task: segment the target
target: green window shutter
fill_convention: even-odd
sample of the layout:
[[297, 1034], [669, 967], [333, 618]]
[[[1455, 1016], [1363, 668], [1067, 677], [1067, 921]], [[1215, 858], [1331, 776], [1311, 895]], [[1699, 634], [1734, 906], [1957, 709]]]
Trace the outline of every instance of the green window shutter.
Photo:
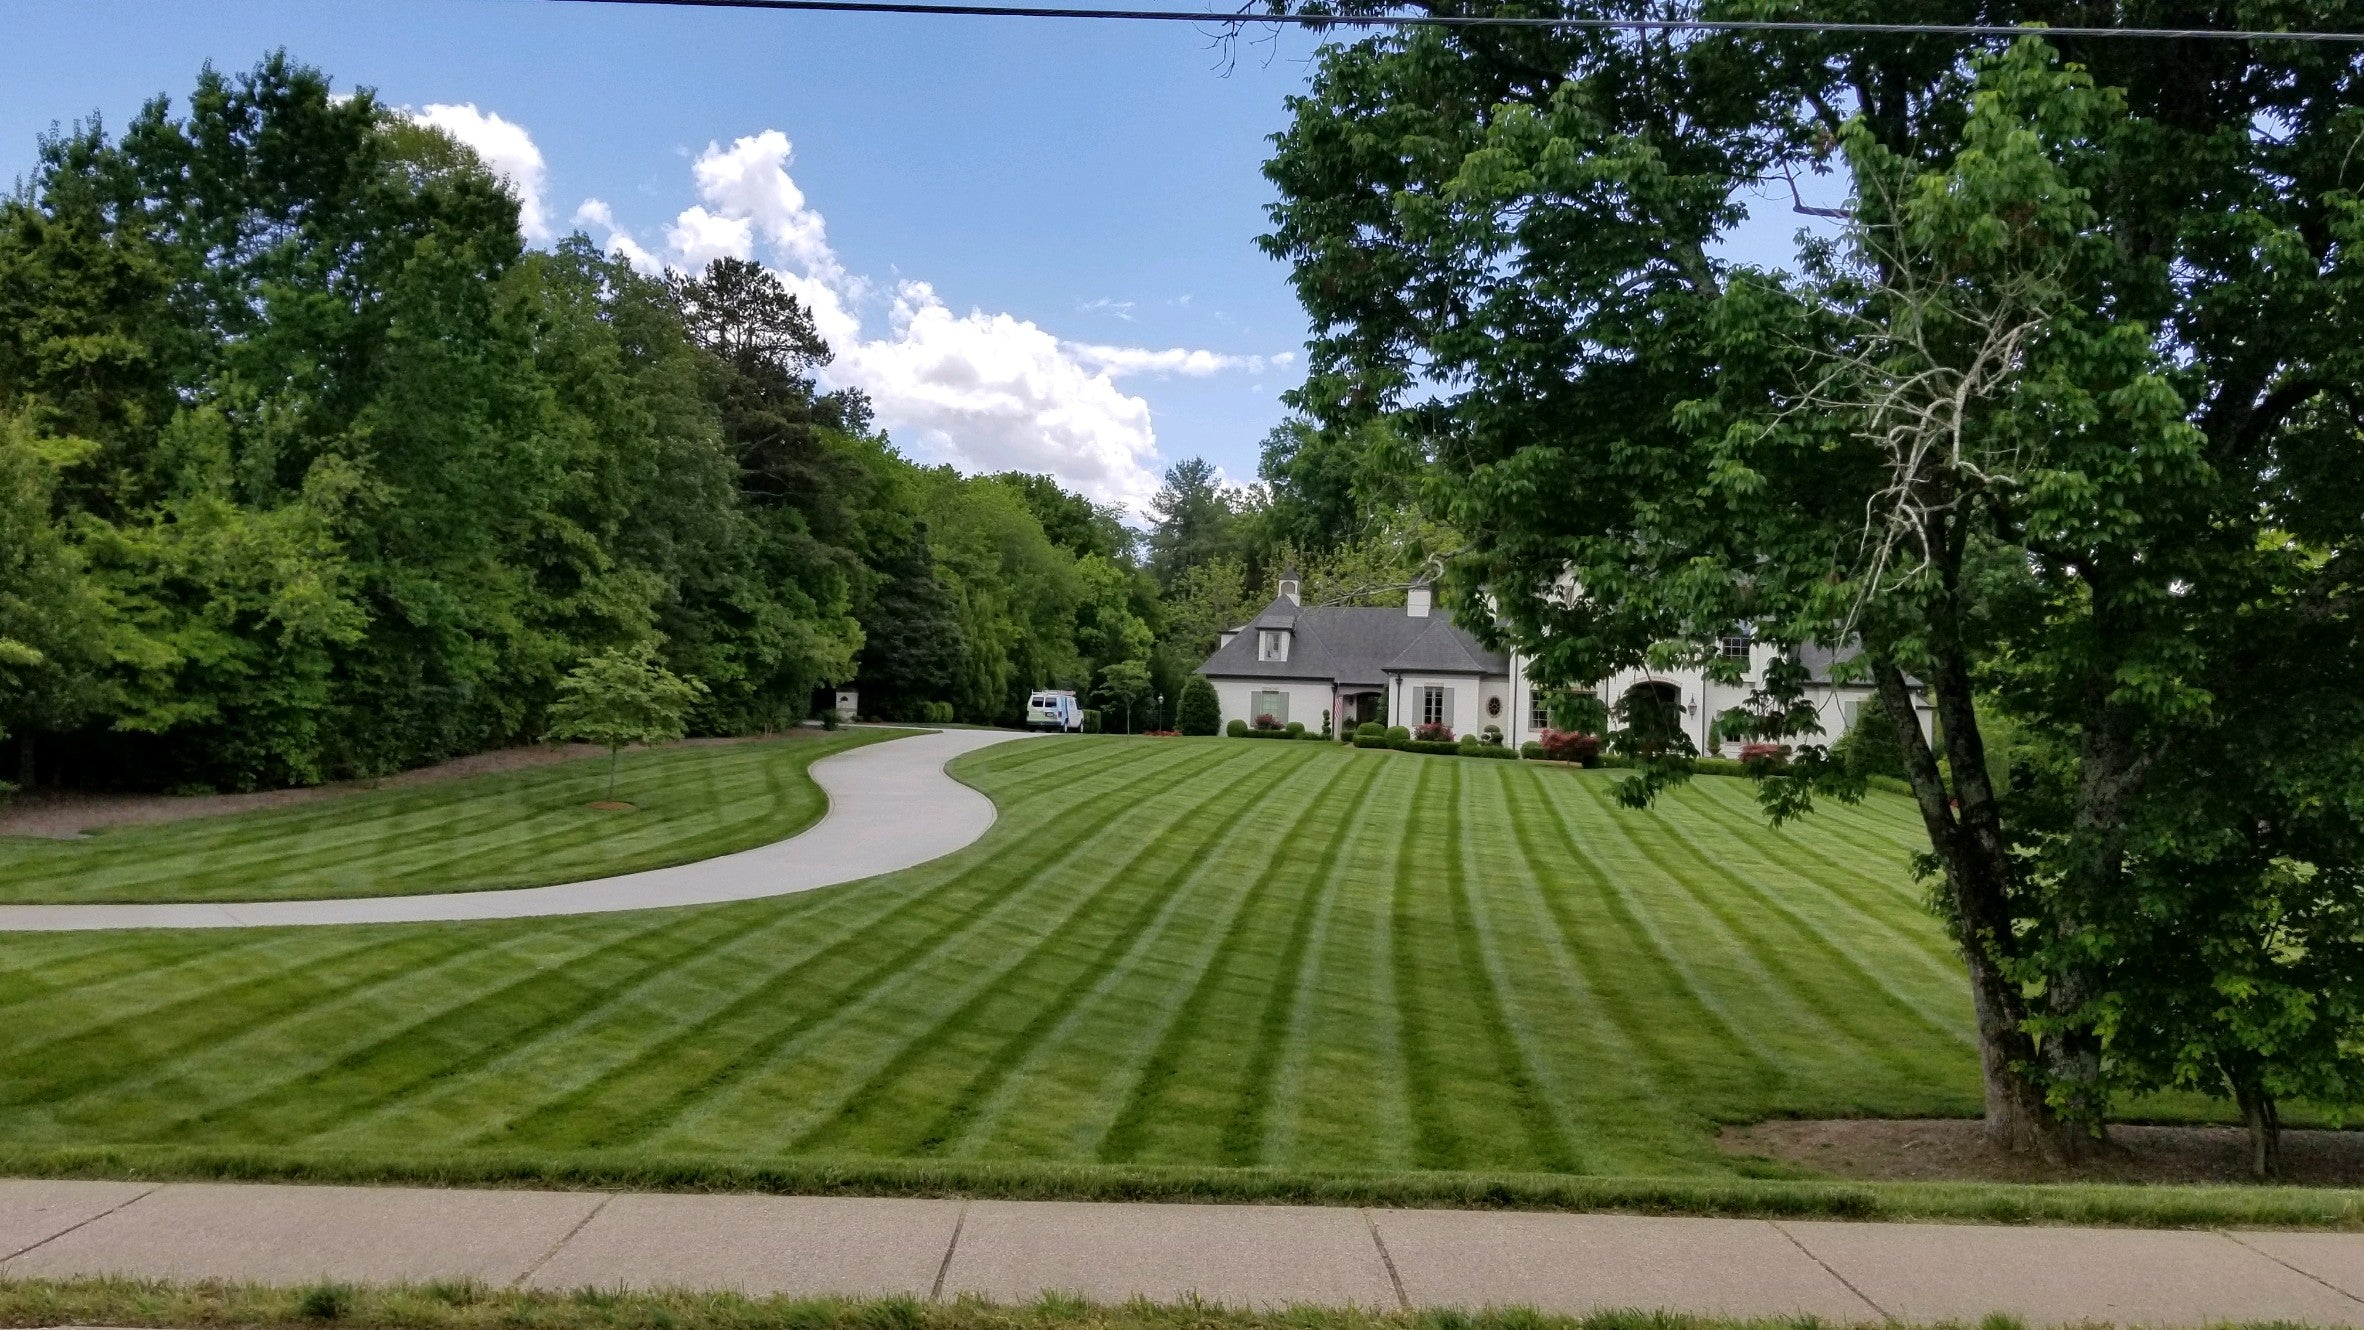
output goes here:
[[1455, 729], [1454, 704], [1455, 690], [1449, 687], [1442, 690], [1442, 723], [1449, 729]]

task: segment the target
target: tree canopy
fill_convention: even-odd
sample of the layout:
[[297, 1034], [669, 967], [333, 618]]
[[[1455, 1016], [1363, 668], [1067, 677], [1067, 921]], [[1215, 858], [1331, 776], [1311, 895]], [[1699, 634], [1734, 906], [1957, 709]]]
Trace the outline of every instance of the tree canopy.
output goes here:
[[1109, 664], [1148, 658], [1163, 614], [1117, 515], [1038, 476], [964, 477], [898, 455], [858, 393], [821, 386], [830, 355], [807, 308], [766, 268], [725, 258], [699, 272], [647, 277], [576, 235], [543, 252], [523, 245], [514, 200], [466, 147], [277, 55], [241, 75], [206, 69], [186, 102], [155, 99], [117, 135], [92, 121], [46, 137], [22, 190], [0, 203], [0, 720], [16, 773], [72, 782], [249, 787], [375, 774], [547, 733], [561, 680], [585, 661], [638, 652], [703, 688], [685, 723], [705, 734], [765, 730], [807, 716], [816, 686], [856, 683], [876, 715], [950, 704], [968, 721], [1014, 720], [1033, 687], [1088, 686]]
[[[1280, 191], [1267, 248], [1287, 260], [1315, 327], [1311, 379], [1296, 399], [1323, 440], [1360, 441], [1463, 538], [1446, 566], [1461, 605], [1498, 604], [1468, 627], [1526, 649], [1543, 681], [1583, 684], [1649, 660], [1732, 674], [1713, 643], [1743, 625], [1772, 645], [1861, 648], [1851, 667], [1877, 686], [1931, 838], [1927, 861], [1968, 966], [1996, 1140], [2071, 1155], [2099, 1132], [2111, 1094], [2170, 1082], [2255, 1102], [2350, 1093], [2355, 1002], [2332, 971], [2351, 911], [2364, 739], [2356, 582], [2359, 431], [2350, 146], [2364, 126], [2354, 51], [2293, 43], [2026, 39], [2005, 49], [1941, 36], [1417, 30], [1327, 47], [1267, 170]], [[1860, 791], [1863, 773], [1831, 758], [1787, 655], [1723, 732], [1796, 745], [1797, 759], [1759, 785], [1775, 817]], [[1831, 171], [1848, 183], [1848, 203], [1785, 271], [1735, 264], [1721, 248], [1756, 199]], [[2077, 6], [1979, 3], [1918, 13], [1948, 22], [2135, 22]], [[2248, 5], [2200, 3], [2140, 21], [2223, 27], [2272, 26]], [[1628, 787], [1637, 802], [1686, 772], [1686, 755], [1661, 747]], [[1369, 465], [1349, 454], [1316, 468], [1332, 478]], [[1935, 704], [1933, 733], [1912, 721], [1916, 693]], [[1886, 17], [1844, 2], [1821, 19]]]

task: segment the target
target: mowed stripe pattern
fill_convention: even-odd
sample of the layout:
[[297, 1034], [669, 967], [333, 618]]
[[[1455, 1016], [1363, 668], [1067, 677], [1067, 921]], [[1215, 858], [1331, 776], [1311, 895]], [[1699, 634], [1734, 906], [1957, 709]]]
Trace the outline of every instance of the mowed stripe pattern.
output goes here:
[[1904, 868], [1913, 830], [1903, 801], [1887, 797], [1769, 830], [1740, 782], [1704, 778], [1641, 814], [1615, 807], [1610, 774], [1296, 744], [1089, 738], [1002, 746], [964, 758], [955, 771], [996, 798], [1002, 820], [971, 849], [890, 878], [744, 905], [540, 921], [223, 934], [53, 935], [0, 938], [0, 1143], [294, 1145], [362, 1151], [618, 1151], [734, 1159], [896, 1157], [1673, 1174], [1727, 1171], [1712, 1124], [1770, 1114], [1962, 1114], [1978, 1106], [1967, 1004], [1957, 970]]
[[587, 807], [609, 795], [609, 761], [604, 757], [364, 792], [269, 810], [110, 830], [78, 842], [0, 838], [0, 904], [186, 901], [212, 902], [398, 895], [545, 885], [661, 867], [764, 845], [794, 835], [822, 817], [828, 803], [807, 770], [821, 756], [905, 733], [873, 730], [634, 751], [620, 756], [613, 797], [636, 806], [622, 813]]

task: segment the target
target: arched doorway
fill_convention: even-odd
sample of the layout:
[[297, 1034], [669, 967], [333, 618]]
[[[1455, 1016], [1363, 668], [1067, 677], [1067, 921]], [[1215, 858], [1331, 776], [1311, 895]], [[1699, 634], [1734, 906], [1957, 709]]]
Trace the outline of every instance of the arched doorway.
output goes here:
[[1644, 680], [1626, 689], [1615, 706], [1613, 719], [1619, 727], [1629, 732], [1632, 749], [1640, 756], [1695, 753], [1695, 747], [1685, 730], [1682, 694], [1678, 685], [1664, 680]]

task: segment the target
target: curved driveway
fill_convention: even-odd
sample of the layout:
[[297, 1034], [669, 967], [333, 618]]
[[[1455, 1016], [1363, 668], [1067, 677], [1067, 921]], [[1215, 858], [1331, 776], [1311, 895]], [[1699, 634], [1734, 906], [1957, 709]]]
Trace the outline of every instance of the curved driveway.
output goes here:
[[809, 771], [830, 800], [825, 817], [798, 835], [755, 849], [661, 869], [544, 887], [385, 897], [238, 903], [0, 905], [0, 931], [61, 931], [138, 928], [218, 928], [476, 920], [581, 914], [729, 902], [789, 894], [905, 869], [963, 848], [981, 837], [997, 817], [990, 799], [946, 775], [945, 764], [963, 753], [1026, 736], [996, 731], [951, 729], [868, 745], [816, 761]]

